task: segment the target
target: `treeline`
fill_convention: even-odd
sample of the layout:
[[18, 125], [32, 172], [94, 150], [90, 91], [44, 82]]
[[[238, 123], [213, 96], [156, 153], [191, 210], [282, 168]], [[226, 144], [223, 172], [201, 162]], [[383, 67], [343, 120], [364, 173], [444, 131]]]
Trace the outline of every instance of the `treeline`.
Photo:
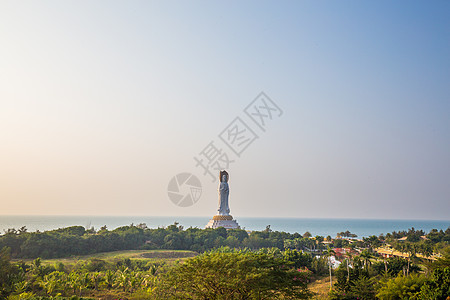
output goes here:
[[143, 229], [133, 226], [129, 226], [118, 228], [114, 231], [102, 230], [95, 232], [90, 231], [81, 226], [75, 226], [61, 229], [43, 232], [35, 232], [31, 233], [24, 231], [18, 231], [10, 230], [0, 237], [0, 248], [9, 247], [13, 258], [35, 258], [39, 257], [46, 258], [56, 258], [74, 255], [81, 255], [118, 250], [135, 249], [143, 244], [145, 240]]
[[228, 246], [232, 248], [242, 248], [257, 249], [269, 247], [284, 248], [284, 240], [298, 238], [302, 235], [271, 231], [269, 227], [263, 231], [255, 231], [249, 234], [245, 230], [237, 229], [227, 230], [223, 228], [214, 229], [184, 228], [177, 223], [164, 228], [150, 229], [144, 224], [124, 226], [110, 231], [105, 226], [96, 232], [93, 228], [88, 230], [81, 226], [76, 226], [42, 232], [27, 232], [26, 227], [19, 230], [11, 229], [0, 237], [0, 249], [6, 247], [10, 248], [12, 258], [57, 258], [82, 255], [121, 250], [133, 250], [137, 249], [148, 250], [158, 249], [177, 250], [191, 250], [201, 253], [208, 250], [224, 246]]
[[408, 241], [413, 242], [417, 242], [421, 240], [424, 236], [428, 239], [433, 243], [450, 242], [450, 228], [447, 228], [445, 231], [443, 230], [432, 229], [428, 234], [422, 230], [417, 230], [413, 227], [407, 231], [397, 231], [399, 232], [394, 231], [386, 234], [386, 239], [398, 239], [406, 237]]
[[[88, 230], [81, 226], [75, 226], [43, 232], [27, 232], [25, 226], [17, 230], [9, 228], [0, 238], [0, 249], [7, 247], [11, 249], [11, 257], [16, 258], [58, 258], [72, 256], [87, 255], [102, 252], [139, 249], [146, 250], [160, 249], [175, 250], [189, 250], [201, 253], [213, 249], [225, 246], [232, 248], [248, 248], [254, 250], [264, 248], [293, 249], [311, 251], [321, 251], [328, 246], [339, 248], [343, 247], [374, 248], [386, 242], [394, 243], [396, 238], [407, 236], [408, 241], [414, 242], [418, 241], [428, 247], [438, 244], [444, 247], [450, 240], [450, 228], [445, 231], [432, 230], [427, 236], [424, 231], [418, 231], [413, 228], [406, 232], [394, 232], [381, 237], [371, 236], [350, 244], [348, 240], [326, 238], [319, 236], [313, 237], [307, 232], [303, 236], [298, 233], [291, 233], [272, 231], [268, 225], [264, 231], [254, 231], [250, 233], [241, 229], [227, 230], [223, 228], [213, 229], [185, 228], [177, 223], [163, 228], [152, 229], [143, 224], [124, 226], [110, 231], [105, 226], [96, 231], [92, 228]], [[327, 246], [323, 245], [324, 240], [328, 242]], [[347, 231], [346, 236], [352, 234]], [[426, 235], [427, 239], [421, 239]]]

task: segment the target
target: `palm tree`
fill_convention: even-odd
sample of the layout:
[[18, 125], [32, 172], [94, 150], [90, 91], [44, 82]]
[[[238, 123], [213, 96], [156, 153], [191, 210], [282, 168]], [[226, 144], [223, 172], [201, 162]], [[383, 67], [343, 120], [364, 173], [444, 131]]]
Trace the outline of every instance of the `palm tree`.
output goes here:
[[312, 250], [315, 254], [316, 246], [316, 241], [312, 238], [308, 238], [308, 242], [311, 252]]
[[433, 250], [431, 245], [427, 243], [424, 243], [422, 246], [422, 247], [421, 251], [424, 256], [428, 259], [429, 259], [429, 257], [433, 254]]
[[318, 245], [319, 251], [323, 250], [322, 249], [323, 244], [321, 243], [324, 241], [324, 237], [322, 236], [316, 236], [315, 238]]
[[325, 250], [324, 255], [327, 259], [329, 267], [330, 283], [330, 291], [332, 288], [332, 269], [331, 262], [330, 258], [336, 254], [336, 253], [332, 248], [328, 247], [326, 251]]
[[309, 241], [309, 239], [301, 238], [297, 238], [291, 241], [293, 242], [292, 247], [296, 249], [297, 250], [302, 250]]
[[410, 261], [415, 258], [416, 258], [417, 247], [416, 244], [407, 243], [406, 245], [405, 243], [405, 249], [408, 254], [408, 259], [407, 272], [407, 276], [409, 275], [410, 265]]
[[346, 256], [347, 266], [347, 282], [350, 282], [350, 275], [349, 268], [349, 264], [353, 256], [351, 252], [348, 252], [344, 255]]
[[371, 264], [370, 258], [371, 259], [373, 257], [371, 253], [367, 250], [363, 250], [360, 255], [360, 258], [363, 260], [366, 271], [368, 274], [368, 269]]
[[361, 263], [361, 258], [360, 256], [357, 256], [353, 257], [353, 268], [356, 269], [360, 270], [363, 266], [362, 261]]

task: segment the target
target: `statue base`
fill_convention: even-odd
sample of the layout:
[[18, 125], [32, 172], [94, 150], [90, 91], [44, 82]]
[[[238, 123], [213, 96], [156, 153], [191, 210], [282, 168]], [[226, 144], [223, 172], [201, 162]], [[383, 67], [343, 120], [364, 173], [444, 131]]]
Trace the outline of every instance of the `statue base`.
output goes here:
[[240, 229], [240, 227], [236, 220], [233, 220], [233, 217], [230, 215], [215, 215], [209, 222], [206, 226], [205, 228], [211, 228], [215, 229], [221, 227], [228, 229]]

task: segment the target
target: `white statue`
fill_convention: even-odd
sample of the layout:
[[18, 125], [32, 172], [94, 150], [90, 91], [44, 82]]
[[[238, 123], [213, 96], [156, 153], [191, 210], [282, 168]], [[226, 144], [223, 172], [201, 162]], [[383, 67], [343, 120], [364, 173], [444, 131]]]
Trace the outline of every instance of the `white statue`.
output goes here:
[[222, 227], [228, 229], [239, 229], [240, 227], [236, 220], [234, 220], [230, 212], [228, 200], [229, 196], [229, 187], [228, 183], [229, 177], [228, 173], [225, 171], [220, 171], [219, 180], [220, 178], [220, 183], [218, 189], [219, 202], [218, 205], [218, 214], [213, 216], [209, 221], [205, 228], [217, 228]]
[[228, 203], [229, 191], [228, 179], [229, 179], [228, 173], [225, 171], [221, 171], [220, 174], [220, 183], [218, 188], [219, 200], [219, 207], [218, 209], [219, 215], [229, 215], [230, 211]]

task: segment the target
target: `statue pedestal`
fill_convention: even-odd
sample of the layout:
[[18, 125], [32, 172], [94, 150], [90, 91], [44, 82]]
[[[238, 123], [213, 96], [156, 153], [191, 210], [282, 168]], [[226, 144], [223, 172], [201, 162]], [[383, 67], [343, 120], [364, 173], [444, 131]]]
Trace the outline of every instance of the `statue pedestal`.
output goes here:
[[230, 215], [215, 215], [209, 222], [206, 226], [205, 228], [216, 228], [223, 227], [227, 229], [240, 229], [240, 227], [236, 220], [233, 220], [233, 217]]

